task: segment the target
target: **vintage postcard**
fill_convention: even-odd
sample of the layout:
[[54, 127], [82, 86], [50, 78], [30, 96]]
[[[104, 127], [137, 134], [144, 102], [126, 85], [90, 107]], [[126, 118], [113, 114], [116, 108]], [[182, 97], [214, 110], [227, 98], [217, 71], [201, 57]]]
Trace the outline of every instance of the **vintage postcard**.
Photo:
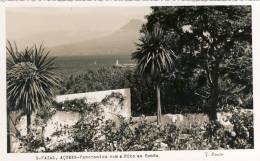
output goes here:
[[200, 1], [82, 1], [1, 1], [0, 15], [1, 69], [1, 105], [0, 136], [1, 148], [0, 160], [112, 160], [245, 160], [260, 161], [259, 150], [259, 92], [259, 35], [259, 22], [260, 8], [258, 2], [246, 1], [220, 1], [216, 2]]

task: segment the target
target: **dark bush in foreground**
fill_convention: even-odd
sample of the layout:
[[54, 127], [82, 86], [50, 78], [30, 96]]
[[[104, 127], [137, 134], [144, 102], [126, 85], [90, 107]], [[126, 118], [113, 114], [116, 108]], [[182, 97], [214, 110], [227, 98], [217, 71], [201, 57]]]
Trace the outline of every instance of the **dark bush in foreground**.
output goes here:
[[[254, 145], [253, 114], [244, 110], [235, 108], [232, 111], [232, 116], [228, 119], [232, 126], [232, 127], [223, 125], [218, 122], [191, 123], [191, 127], [187, 127], [177, 126], [173, 123], [162, 126], [157, 125], [148, 121], [146, 116], [142, 116], [139, 122], [134, 121], [130, 118], [126, 119], [119, 116], [117, 121], [105, 120], [105, 114], [93, 104], [91, 110], [83, 110], [81, 118], [72, 128], [69, 137], [73, 138], [73, 142], [59, 142], [51, 149], [45, 146], [45, 141], [42, 136], [38, 136], [34, 129], [32, 134], [19, 138], [22, 142], [26, 152], [81, 152], [86, 151], [90, 152], [113, 151], [149, 151], [172, 150], [197, 150], [220, 149], [253, 149]], [[54, 132], [58, 134], [64, 133], [66, 129]]]
[[[101, 68], [95, 71], [94, 70], [90, 70], [78, 75], [72, 75], [68, 77], [64, 77], [64, 84], [63, 89], [59, 90], [59, 94], [68, 94], [115, 89], [130, 88], [131, 92], [131, 109], [133, 116], [148, 115], [156, 115], [156, 94], [153, 89], [152, 83], [147, 80], [145, 81], [131, 69], [123, 68], [110, 68]], [[207, 100], [197, 95], [195, 89], [201, 84], [201, 80], [200, 76], [190, 76], [190, 74], [185, 74], [175, 73], [175, 78], [167, 78], [163, 81], [161, 85], [162, 113], [202, 113], [206, 112]], [[243, 102], [242, 106], [246, 108], [252, 108], [252, 95], [250, 91], [248, 92], [242, 92], [238, 95], [234, 95], [234, 93], [223, 92], [223, 95], [219, 101], [219, 107], [218, 111], [221, 111], [223, 106], [227, 104], [236, 106], [240, 104], [236, 101], [240, 98], [239, 95], [244, 97]], [[226, 82], [222, 82], [223, 86], [226, 90], [229, 85], [230, 87], [230, 83]], [[238, 86], [236, 87], [239, 89], [242, 87]], [[235, 83], [231, 85], [236, 86]]]
[[72, 151], [70, 152], [88, 151], [146, 151], [169, 150], [194, 150], [217, 149], [250, 149], [254, 148], [253, 139], [253, 115], [246, 113], [239, 109], [235, 109], [230, 120], [233, 125], [233, 128], [227, 128], [216, 122], [206, 122], [202, 124], [193, 124], [191, 128], [184, 128], [178, 127], [174, 124], [170, 124], [166, 125], [162, 128], [157, 125], [147, 122], [145, 116], [137, 125], [130, 119], [120, 118], [120, 124], [111, 120], [103, 120], [103, 116], [99, 113], [100, 111], [96, 110], [85, 113], [89, 117], [84, 117], [74, 127], [76, 132], [73, 134], [74, 142], [69, 144], [59, 146], [51, 151], [55, 152], [59, 151], [63, 152]]

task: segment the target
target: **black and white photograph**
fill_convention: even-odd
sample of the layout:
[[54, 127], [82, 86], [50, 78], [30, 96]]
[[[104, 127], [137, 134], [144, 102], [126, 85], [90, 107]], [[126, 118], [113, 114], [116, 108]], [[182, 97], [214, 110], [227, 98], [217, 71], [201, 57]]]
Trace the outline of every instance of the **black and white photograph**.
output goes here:
[[6, 50], [6, 134], [7, 146], [2, 145], [8, 153], [108, 152], [155, 151], [227, 150], [250, 149], [255, 149], [254, 135], [253, 88], [252, 33], [252, 5], [192, 5], [190, 6], [100, 6], [78, 7], [9, 7], [5, 8]]

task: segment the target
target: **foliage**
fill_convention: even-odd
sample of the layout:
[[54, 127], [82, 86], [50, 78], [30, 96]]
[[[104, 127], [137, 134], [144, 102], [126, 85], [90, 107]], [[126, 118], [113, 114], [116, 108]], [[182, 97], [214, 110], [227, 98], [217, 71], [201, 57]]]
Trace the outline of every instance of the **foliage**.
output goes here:
[[63, 78], [64, 84], [65, 84], [64, 88], [60, 90], [59, 94], [70, 94], [80, 92], [91, 92], [101, 90], [110, 90], [115, 89], [130, 88], [131, 92], [131, 110], [133, 116], [137, 116], [142, 114], [151, 115], [155, 113], [156, 109], [150, 107], [155, 107], [156, 103], [155, 94], [154, 90], [150, 90], [154, 88], [149, 81], [146, 81], [139, 77], [133, 70], [124, 68], [102, 68], [96, 71], [90, 70], [85, 72], [79, 75], [74, 76], [72, 75], [67, 78]]
[[216, 119], [216, 110], [221, 104], [223, 100], [226, 96], [235, 96], [235, 98], [244, 97], [247, 95], [252, 95], [252, 62], [251, 39], [251, 6], [210, 6], [180, 7], [173, 7], [163, 6], [161, 7], [152, 7], [153, 12], [147, 17], [148, 21], [143, 30], [144, 34], [146, 29], [152, 31], [155, 26], [160, 25], [167, 35], [171, 35], [168, 44], [178, 57], [175, 64], [175, 70], [173, 71], [176, 75], [180, 75], [188, 81], [191, 81], [194, 85], [190, 87], [190, 91], [200, 96], [205, 100], [207, 105], [206, 109], [211, 119]]
[[32, 112], [39, 108], [42, 108], [51, 101], [56, 87], [59, 87], [59, 82], [60, 78], [54, 71], [53, 73], [54, 58], [49, 58], [48, 56], [49, 52], [45, 52], [45, 50], [42, 45], [38, 47], [34, 46], [30, 48], [28, 47], [21, 51], [18, 50], [16, 44], [12, 45], [8, 40], [7, 53], [7, 89], [8, 111], [13, 110], [21, 110], [27, 114], [27, 127], [29, 132], [30, 120], [30, 116]]
[[36, 120], [44, 120], [44, 122], [45, 124], [48, 120], [49, 119], [56, 113], [56, 110], [50, 105], [51, 106], [47, 106], [43, 108], [38, 109], [36, 115], [36, 117], [40, 118], [38, 119]]
[[[125, 151], [129, 149], [133, 143], [132, 137], [133, 135], [132, 129], [130, 129], [131, 120], [124, 120], [124, 118], [120, 118], [120, 124], [118, 127], [117, 123], [111, 120], [106, 120], [103, 127], [101, 127], [101, 131], [99, 135], [96, 136], [98, 136], [95, 140], [95, 147], [94, 151]], [[101, 137], [101, 139], [99, 138], [98, 137]]]
[[59, 103], [55, 101], [53, 103], [53, 108], [57, 109], [55, 110], [63, 111], [67, 111], [82, 112], [86, 110], [90, 110], [90, 108], [88, 104], [87, 103], [86, 99], [76, 99], [72, 100], [66, 100], [63, 102]]
[[[137, 64], [137, 69], [143, 72], [135, 73], [132, 69], [120, 68], [103, 68], [96, 71], [86, 71], [86, 73], [66, 78], [64, 82], [65, 86], [61, 93], [72, 93], [124, 88], [131, 88], [131, 103], [134, 115], [154, 115], [156, 111], [156, 94], [152, 80], [142, 79], [138, 75], [145, 72], [150, 76], [157, 71], [163, 74], [163, 79], [160, 80], [160, 88], [162, 107], [162, 113], [172, 112], [176, 113], [191, 112], [213, 112], [212, 117], [215, 117], [216, 111], [227, 104], [247, 108], [253, 108], [252, 79], [252, 55], [251, 32], [251, 6], [211, 6], [175, 7], [163, 6], [161, 7], [152, 7], [152, 12], [147, 17], [147, 22], [141, 31], [141, 36], [139, 44], [137, 46], [137, 51], [132, 57], [139, 63], [144, 63], [143, 66]], [[154, 56], [159, 55], [166, 57], [155, 57], [151, 59], [147, 56]], [[173, 60], [170, 59], [170, 53], [174, 53]], [[165, 72], [172, 66], [170, 73]], [[163, 61], [166, 66], [159, 66]], [[155, 65], [153, 70], [151, 63]]]
[[[130, 88], [131, 92], [131, 109], [133, 116], [148, 115], [156, 115], [156, 93], [153, 86], [151, 82], [143, 79], [137, 74], [132, 70], [121, 68], [107, 68], [105, 69], [100, 69], [104, 75], [103, 78], [95, 79], [99, 76], [99, 71], [87, 71], [79, 75], [69, 77], [64, 79], [65, 88], [60, 91], [59, 94], [70, 94], [76, 92], [87, 92], [96, 91], [100, 89], [103, 90]], [[188, 74], [182, 74], [176, 71], [174, 80], [170, 78], [168, 79], [164, 79], [161, 85], [162, 113], [201, 113], [205, 112], [206, 104], [207, 102], [201, 97], [195, 94], [195, 90], [199, 83], [200, 76], [199, 74], [192, 76]], [[224, 106], [240, 105], [234, 102], [238, 99], [237, 95], [232, 94], [232, 92], [227, 92], [222, 95], [221, 93], [220, 105], [217, 111], [222, 111]], [[252, 94], [248, 94], [244, 91], [238, 92], [237, 93], [246, 98], [240, 106], [242, 106], [245, 108], [252, 108]], [[223, 89], [229, 89], [232, 84], [225, 82], [225, 87], [223, 83]], [[100, 88], [95, 85], [99, 84]], [[117, 74], [121, 72], [121, 75]], [[116, 83], [120, 81], [120, 84]], [[105, 81], [106, 78], [110, 78], [108, 79]], [[236, 86], [239, 88], [241, 86]]]
[[160, 82], [163, 74], [169, 72], [171, 69], [174, 63], [174, 53], [167, 45], [167, 40], [168, 42], [167, 36], [164, 31], [159, 27], [161, 26], [154, 26], [153, 30], [149, 31], [149, 30], [144, 29], [143, 34], [139, 40], [141, 42], [136, 44], [137, 46], [137, 51], [132, 54], [132, 59], [134, 59], [137, 63], [137, 65], [136, 72], [141, 75], [142, 78], [147, 79], [151, 79], [152, 81], [151, 82], [156, 86], [157, 96], [157, 120], [158, 124], [161, 124], [161, 111]]
[[226, 127], [219, 123], [214, 121], [207, 122], [200, 124], [194, 122], [190, 128], [185, 128], [178, 126], [173, 123], [167, 124], [161, 127], [148, 121], [145, 116], [140, 117], [141, 121], [136, 122], [131, 118], [126, 119], [120, 116], [118, 121], [114, 121], [105, 119], [104, 113], [98, 108], [96, 104], [93, 104], [92, 110], [83, 112], [82, 116], [78, 123], [73, 126], [71, 134], [73, 141], [69, 143], [63, 142], [59, 144], [53, 149], [47, 149], [41, 139], [41, 137], [35, 130], [37, 129], [32, 129], [32, 133], [24, 137], [20, 138], [27, 152], [38, 152], [42, 151], [49, 152], [79, 152], [86, 151], [90, 152], [113, 151], [142, 151], [175, 150], [195, 150], [218, 149], [251, 149], [254, 147], [253, 122], [253, 117], [252, 112], [235, 107], [229, 120], [232, 124], [234, 128]]
[[[131, 128], [133, 123], [131, 120], [127, 120], [123, 118], [120, 118], [120, 124], [117, 123], [111, 120], [104, 120], [97, 111], [92, 111], [94, 112], [88, 113], [89, 117], [85, 117], [81, 120], [74, 126], [75, 130], [74, 137], [74, 142], [68, 145], [64, 146], [59, 146], [53, 150], [56, 151], [72, 151], [76, 152], [83, 151], [95, 151], [93, 152], [102, 151], [129, 151], [152, 150], [157, 150], [157, 144], [156, 140], [161, 136], [159, 134], [158, 136], [159, 126], [146, 123], [140, 125], [134, 129]], [[154, 133], [153, 137], [149, 132], [151, 129]]]
[[98, 91], [116, 89], [124, 88], [128, 88], [129, 83], [127, 79], [125, 79], [126, 75], [126, 73], [130, 73], [132, 69], [122, 68], [115, 68], [111, 67], [107, 68], [102, 67], [97, 70], [88, 70], [84, 73], [77, 75], [72, 75], [68, 77], [64, 76], [63, 81], [64, 86], [62, 90], [61, 88], [60, 94], [83, 93], [82, 92]]
[[19, 142], [19, 146], [18, 151], [25, 152], [41, 152], [46, 151], [43, 134], [43, 130], [46, 125], [47, 120], [44, 120], [48, 118], [46, 116], [50, 117], [50, 115], [46, 113], [48, 112], [42, 112], [45, 110], [41, 109], [39, 113], [36, 114], [36, 117], [34, 121], [35, 121], [30, 131], [26, 135], [22, 135], [19, 130], [18, 132], [17, 130], [15, 137], [16, 135], [16, 141]]
[[240, 108], [239, 107], [236, 111], [235, 109], [231, 119], [231, 122], [234, 126], [235, 138], [232, 144], [231, 148], [237, 148], [241, 149], [246, 148], [253, 148], [254, 144], [254, 134], [253, 119], [253, 115], [250, 114], [250, 112], [248, 112]]
[[79, 112], [92, 111], [94, 107], [92, 106], [97, 106], [101, 104], [107, 105], [108, 104], [112, 102], [109, 102], [110, 98], [114, 98], [118, 100], [120, 105], [122, 105], [124, 100], [125, 100], [124, 96], [121, 93], [117, 92], [112, 92], [112, 93], [108, 95], [103, 99], [102, 99], [100, 103], [88, 103], [86, 98], [80, 99], [66, 100], [63, 102], [57, 103], [59, 102], [53, 101], [52, 105], [55, 110], [64, 111], [68, 111]]
[[210, 122], [206, 127], [206, 131], [205, 135], [210, 137], [209, 138], [209, 148], [212, 149], [220, 148], [227, 149], [250, 149], [254, 147], [254, 143], [253, 124], [253, 116], [251, 112], [247, 112], [244, 110], [240, 108], [233, 108], [232, 115], [232, 116], [229, 121], [230, 121], [233, 126], [233, 128], [232, 129], [223, 127], [219, 124], [217, 124], [214, 122]]
[[168, 42], [167, 36], [164, 31], [159, 26], [155, 26], [151, 31], [144, 29], [144, 30], [143, 34], [139, 40], [140, 41], [137, 45], [137, 51], [132, 54], [132, 59], [134, 59], [137, 63], [137, 67], [136, 71], [141, 75], [150, 77], [155, 80], [161, 77], [160, 75], [164, 73], [164, 72], [168, 72], [173, 66], [175, 53], [167, 46], [167, 40]]
[[[30, 48], [25, 48], [24, 51], [19, 51], [16, 46], [14, 48], [8, 40], [7, 54], [11, 57], [7, 57], [7, 90], [8, 102], [13, 109], [16, 110], [22, 108], [30, 108], [31, 110], [35, 110], [35, 108], [44, 106], [48, 102], [49, 102], [53, 93], [53, 88], [59, 86], [59, 78], [56, 73], [52, 71], [53, 69], [54, 59], [48, 57], [48, 52], [46, 53], [43, 46], [38, 47], [34, 46]], [[24, 109], [25, 111], [29, 109]]]
[[102, 115], [102, 111], [98, 111], [101, 109], [99, 109], [94, 105], [91, 111], [85, 111], [82, 116], [79, 122], [74, 126], [75, 130], [74, 137], [73, 135], [75, 147], [71, 150], [82, 151], [83, 151], [86, 149], [90, 149], [95, 146], [93, 140], [97, 138], [96, 137], [97, 133], [99, 133], [99, 126], [103, 123], [102, 120], [104, 120], [104, 116]]
[[[119, 116], [117, 121], [107, 120], [98, 104], [86, 104], [86, 100], [75, 100], [62, 103], [53, 103], [56, 110], [81, 112], [82, 116], [80, 120], [73, 128], [71, 135], [74, 141], [70, 143], [63, 143], [52, 149], [46, 149], [43, 141], [34, 129], [24, 137], [19, 137], [28, 152], [37, 152], [42, 146], [44, 151], [57, 152], [104, 151], [179, 150], [224, 149], [250, 149], [254, 147], [253, 114], [244, 110], [233, 106], [251, 108], [253, 107], [252, 87], [251, 10], [251, 6], [216, 6], [174, 7], [152, 7], [152, 13], [147, 16], [147, 23], [141, 31], [142, 36], [133, 57], [137, 62], [137, 73], [133, 69], [121, 68], [101, 68], [96, 71], [88, 70], [86, 73], [63, 78], [64, 87], [58, 92], [64, 94], [124, 88], [131, 88], [131, 103], [133, 114], [139, 116], [143, 114], [152, 115], [156, 112], [155, 106], [156, 94], [154, 85], [157, 85], [157, 95], [162, 93], [162, 109], [166, 112], [180, 113], [191, 112], [208, 112], [211, 120], [215, 120], [217, 111], [232, 112], [230, 120], [232, 128], [224, 126], [216, 121], [205, 122], [203, 125], [194, 123], [190, 128], [183, 128], [172, 123], [167, 125], [159, 126], [147, 121], [144, 117], [141, 122], [136, 123], [131, 119], [126, 119]], [[31, 111], [49, 104], [54, 90], [59, 84], [59, 79], [53, 71], [53, 59], [50, 59], [42, 46], [27, 48], [22, 51], [18, 51], [17, 47], [8, 42], [7, 51], [9, 55], [7, 59], [7, 88], [8, 110], [24, 110], [29, 120]], [[46, 120], [56, 111], [46, 107], [37, 110], [37, 117]], [[114, 92], [111, 97], [118, 97], [122, 103], [124, 97]], [[103, 101], [107, 102], [111, 96], [107, 96]], [[53, 135], [58, 135], [63, 131], [58, 131]], [[148, 79], [144, 79], [140, 75]]]
[[111, 120], [105, 120], [100, 112], [97, 108], [93, 108], [97, 110], [85, 113], [81, 120], [74, 126], [75, 130], [73, 135], [74, 137], [74, 142], [67, 145], [62, 145], [57, 147], [56, 151], [72, 151], [76, 152], [83, 151], [141, 151], [164, 150], [194, 150], [217, 149], [249, 149], [253, 148], [253, 128], [252, 113], [237, 109], [232, 112], [232, 116], [230, 120], [234, 126], [232, 129], [226, 127], [215, 121], [206, 122], [202, 124], [198, 124], [194, 123], [190, 128], [184, 128], [176, 126], [174, 123], [168, 124], [161, 127], [152, 123], [147, 121], [143, 115], [140, 122], [136, 123], [131, 119], [120, 118], [118, 122], [115, 122]]
[[25, 136], [19, 138], [21, 142], [22, 142], [20, 146], [26, 149], [23, 149], [27, 152], [39, 152], [38, 150], [42, 148], [43, 151], [45, 151], [44, 144], [41, 139], [38, 134], [37, 135], [33, 129], [32, 128], [32, 132], [31, 132]]
[[161, 126], [152, 124], [147, 122], [145, 120], [139, 124], [135, 129], [134, 136], [134, 145], [133, 147], [135, 151], [145, 151], [158, 150], [160, 147], [159, 143], [161, 138], [160, 139], [161, 133]]
[[119, 104], [122, 105], [123, 105], [123, 100], [124, 102], [125, 98], [121, 93], [117, 92], [112, 92], [111, 94], [106, 96], [101, 102], [101, 103], [106, 104], [104, 105], [111, 103], [108, 101], [112, 98], [116, 98], [115, 99], [119, 100]]

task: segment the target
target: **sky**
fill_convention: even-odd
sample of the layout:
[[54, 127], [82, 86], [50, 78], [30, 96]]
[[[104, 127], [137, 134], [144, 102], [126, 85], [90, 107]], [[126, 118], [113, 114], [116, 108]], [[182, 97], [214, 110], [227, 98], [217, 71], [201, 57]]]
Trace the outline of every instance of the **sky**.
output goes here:
[[47, 7], [29, 8], [6, 8], [6, 34], [8, 40], [12, 41], [16, 41], [17, 44], [21, 46], [25, 46], [29, 44], [39, 43], [43, 43], [47, 46], [53, 46], [78, 41], [97, 38], [106, 35], [115, 31], [126, 24], [132, 19], [137, 19], [145, 21], [145, 16], [151, 12], [150, 8], [141, 6], [137, 7], [122, 7], [106, 7], [100, 6], [98, 7], [86, 7], [82, 8], [78, 7], [71, 8], [57, 7], [45, 8]]

